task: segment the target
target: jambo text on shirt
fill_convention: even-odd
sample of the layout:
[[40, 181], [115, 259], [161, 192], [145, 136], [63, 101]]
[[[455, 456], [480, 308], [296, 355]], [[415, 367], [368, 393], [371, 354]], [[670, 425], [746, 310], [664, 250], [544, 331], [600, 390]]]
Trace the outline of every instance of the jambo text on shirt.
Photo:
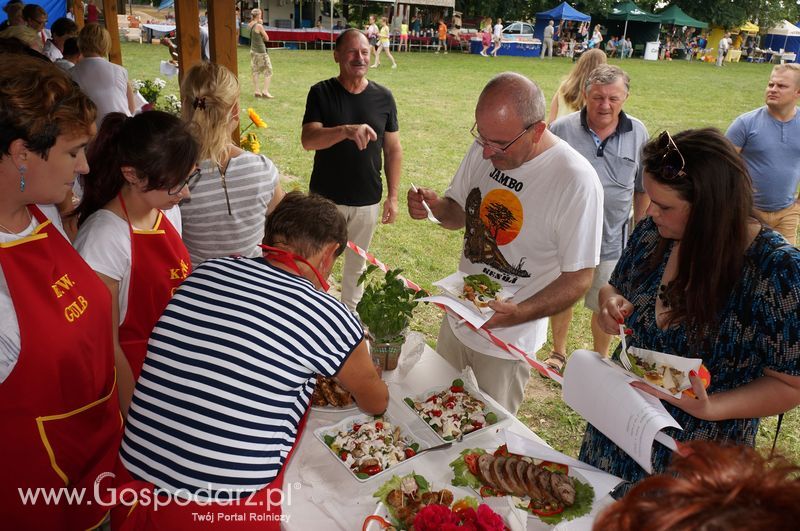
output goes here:
[[[144, 506], [153, 506], [153, 510], [172, 503], [178, 506], [187, 506], [193, 503], [203, 506], [217, 505], [222, 506], [236, 505], [257, 507], [268, 512], [274, 508], [292, 506], [292, 491], [301, 489], [300, 483], [288, 483], [285, 489], [273, 488], [254, 492], [248, 489], [212, 489], [212, 486], [191, 491], [184, 489], [169, 491], [162, 489], [148, 489], [128, 487], [119, 487], [114, 485], [115, 473], [105, 472], [97, 476], [92, 489], [63, 487], [59, 488], [18, 488], [18, 493], [23, 505], [99, 505], [105, 507], [113, 507], [119, 505], [130, 507], [138, 504]], [[255, 512], [256, 517], [265, 515]]]

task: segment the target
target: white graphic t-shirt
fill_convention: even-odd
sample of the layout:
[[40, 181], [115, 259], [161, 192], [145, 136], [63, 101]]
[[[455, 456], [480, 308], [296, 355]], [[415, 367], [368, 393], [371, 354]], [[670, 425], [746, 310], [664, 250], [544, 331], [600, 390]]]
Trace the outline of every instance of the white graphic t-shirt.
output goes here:
[[[554, 281], [563, 272], [573, 272], [598, 265], [602, 235], [603, 191], [596, 173], [589, 162], [563, 140], [558, 139], [556, 144], [535, 158], [512, 170], [499, 170], [482, 157], [482, 148], [477, 142], [472, 145], [445, 194], [463, 207], [466, 213], [464, 244], [459, 269], [467, 274], [484, 273], [506, 286], [519, 288], [513, 300], [518, 303], [527, 299]], [[492, 331], [497, 336], [529, 353], [537, 351], [546, 341], [547, 319], [538, 320]], [[507, 358], [512, 357], [466, 327], [454, 326], [456, 322], [452, 317], [450, 323], [456, 336], [468, 347], [490, 355]]]

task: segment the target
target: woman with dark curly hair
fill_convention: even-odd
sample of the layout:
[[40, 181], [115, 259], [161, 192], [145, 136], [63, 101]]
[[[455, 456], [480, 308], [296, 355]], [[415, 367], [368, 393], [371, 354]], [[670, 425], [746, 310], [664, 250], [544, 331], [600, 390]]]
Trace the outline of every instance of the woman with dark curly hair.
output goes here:
[[608, 508], [598, 516], [593, 528], [598, 531], [666, 531], [784, 529], [794, 529], [800, 519], [800, 468], [779, 457], [766, 459], [749, 446], [720, 445], [706, 441], [695, 441], [687, 444], [681, 456], [676, 456], [666, 473], [650, 477], [638, 484], [622, 499]]
[[[611, 278], [599, 294], [601, 327], [609, 334], [617, 333], [623, 321], [632, 331], [628, 345], [701, 360], [712, 376], [707, 391], [696, 374], [690, 374], [696, 399], [685, 393], [678, 399], [642, 384], [638, 388], [661, 399], [683, 430], [671, 430], [669, 434], [680, 441], [707, 439], [754, 446], [760, 418], [785, 412], [800, 404], [800, 251], [754, 217], [751, 182], [744, 163], [731, 143], [715, 129], [687, 130], [672, 137], [666, 131], [648, 143], [643, 150], [644, 186], [651, 200], [647, 215], [637, 226]], [[580, 459], [627, 480], [638, 481], [646, 475], [642, 468], [590, 424], [581, 447]], [[653, 447], [653, 463], [656, 473], [665, 470], [671, 452], [660, 444]]]
[[57, 65], [21, 54], [1, 54], [0, 59], [0, 434], [0, 471], [0, 521], [5, 529], [39, 529], [58, 530], [95, 528], [104, 518], [107, 508], [95, 503], [23, 503], [19, 496], [25, 489], [57, 489], [67, 487], [90, 491], [97, 476], [113, 469], [122, 428], [112, 341], [111, 298], [106, 287], [72, 247], [63, 230], [56, 204], [64, 200], [71, 189], [76, 175], [90, 171], [84, 150], [95, 131], [95, 106]]

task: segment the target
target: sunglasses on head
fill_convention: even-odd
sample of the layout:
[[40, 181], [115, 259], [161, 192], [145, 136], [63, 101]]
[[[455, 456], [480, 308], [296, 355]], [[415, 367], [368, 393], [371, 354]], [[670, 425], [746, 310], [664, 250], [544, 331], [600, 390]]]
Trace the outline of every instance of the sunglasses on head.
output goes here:
[[661, 176], [668, 180], [688, 177], [685, 171], [685, 160], [679, 149], [668, 131], [664, 130], [659, 136], [657, 140], [657, 148], [663, 153], [661, 159]]

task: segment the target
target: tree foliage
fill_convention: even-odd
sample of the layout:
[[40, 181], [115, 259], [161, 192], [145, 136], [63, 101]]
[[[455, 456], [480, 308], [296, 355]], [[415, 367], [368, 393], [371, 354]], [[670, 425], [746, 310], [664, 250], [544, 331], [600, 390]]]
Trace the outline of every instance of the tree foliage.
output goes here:
[[[737, 27], [748, 21], [756, 22], [762, 27], [770, 27], [784, 18], [794, 22], [800, 21], [800, 0], [674, 0], [668, 4], [676, 4], [691, 16], [714, 25], [730, 28]], [[557, 6], [560, 0], [456, 0], [456, 9], [462, 12], [466, 18], [488, 16], [494, 18], [500, 17], [507, 21], [516, 20], [533, 20], [537, 12], [545, 11]], [[584, 0], [576, 2], [567, 2], [581, 12], [594, 15], [608, 12], [618, 0]], [[657, 0], [639, 0], [635, 2], [643, 9], [652, 12], [657, 8], [664, 9], [664, 2]]]

